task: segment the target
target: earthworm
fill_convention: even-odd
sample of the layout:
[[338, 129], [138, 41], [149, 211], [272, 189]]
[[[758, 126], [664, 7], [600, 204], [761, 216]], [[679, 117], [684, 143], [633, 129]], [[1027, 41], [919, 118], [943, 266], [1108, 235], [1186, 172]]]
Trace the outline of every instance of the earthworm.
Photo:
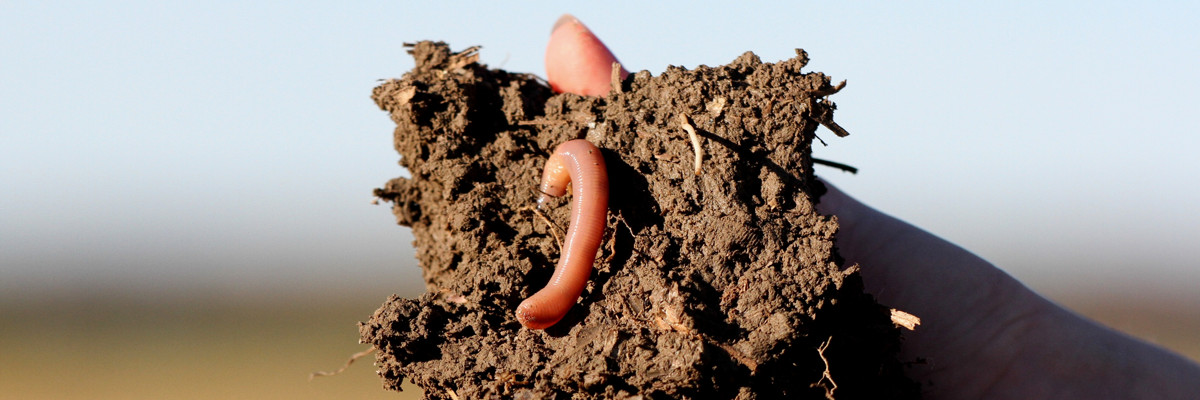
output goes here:
[[544, 203], [548, 196], [558, 197], [566, 194], [568, 184], [572, 187], [571, 218], [562, 252], [554, 272], [547, 286], [525, 300], [517, 307], [516, 316], [521, 324], [530, 329], [545, 329], [557, 323], [577, 301], [587, 282], [606, 226], [609, 184], [604, 160], [598, 148], [586, 140], [578, 139], [560, 144], [546, 162], [540, 188], [542, 194], [537, 201], [539, 209]]

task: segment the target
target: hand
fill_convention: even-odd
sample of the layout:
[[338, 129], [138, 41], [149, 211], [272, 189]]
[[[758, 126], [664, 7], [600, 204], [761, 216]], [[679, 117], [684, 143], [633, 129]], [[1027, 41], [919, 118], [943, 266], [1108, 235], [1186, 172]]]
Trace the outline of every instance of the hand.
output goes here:
[[[837, 216], [841, 229], [835, 243], [848, 264], [860, 264], [867, 291], [876, 296], [881, 303], [919, 316], [923, 323], [914, 331], [905, 333], [901, 358], [905, 361], [925, 360], [912, 368], [909, 375], [924, 385], [926, 399], [1005, 399], [1188, 398], [1200, 393], [1200, 366], [1177, 355], [1100, 326], [1042, 298], [988, 262], [963, 249], [860, 203], [826, 182], [828, 190], [817, 205], [820, 212]], [[576, 18], [565, 14], [555, 25], [546, 52], [547, 79], [556, 91], [601, 96], [610, 90], [611, 66], [617, 58]]]

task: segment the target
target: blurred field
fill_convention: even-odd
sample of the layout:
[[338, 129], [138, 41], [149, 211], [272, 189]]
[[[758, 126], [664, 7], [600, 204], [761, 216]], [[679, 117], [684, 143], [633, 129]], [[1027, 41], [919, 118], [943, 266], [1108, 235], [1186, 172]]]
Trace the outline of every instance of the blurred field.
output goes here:
[[0, 399], [410, 399], [420, 397], [415, 389], [400, 393], [385, 391], [374, 373], [373, 356], [362, 358], [341, 375], [307, 380], [310, 371], [338, 369], [350, 355], [367, 347], [357, 344], [356, 322], [368, 317], [387, 295], [382, 293], [377, 296], [360, 296], [356, 299], [285, 301], [266, 299], [235, 299], [201, 302], [100, 297], [0, 305]]
[[[278, 298], [150, 299], [96, 295], [55, 300], [7, 301], [0, 305], [0, 399], [412, 399], [420, 396], [416, 388], [400, 393], [384, 391], [374, 373], [371, 356], [360, 360], [341, 375], [307, 380], [310, 371], [337, 369], [350, 355], [367, 347], [358, 345], [355, 322], [366, 318], [385, 298], [387, 293], [356, 293], [351, 297], [331, 299], [328, 295], [299, 300]], [[1099, 299], [1074, 296], [1057, 300], [1109, 325], [1183, 353], [1193, 359], [1200, 359], [1200, 310], [1195, 304], [1158, 300]]]
[[1194, 295], [1187, 298], [1178, 297], [1172, 298], [1145, 296], [1132, 298], [1110, 297], [1088, 297], [1076, 295], [1055, 296], [1058, 302], [1107, 326], [1182, 354], [1195, 361], [1200, 361], [1200, 302]]

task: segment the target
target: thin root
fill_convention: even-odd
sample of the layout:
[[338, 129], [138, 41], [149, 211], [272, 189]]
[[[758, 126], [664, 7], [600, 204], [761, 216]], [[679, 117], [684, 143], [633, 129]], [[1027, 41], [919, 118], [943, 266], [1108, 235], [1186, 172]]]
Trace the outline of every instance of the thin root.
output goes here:
[[832, 340], [832, 336], [818, 348], [818, 354], [824, 363], [825, 365], [825, 369], [820, 380], [818, 380], [817, 385], [824, 381], [828, 381], [831, 387], [826, 387], [826, 397], [829, 399], [833, 399], [834, 393], [838, 387], [832, 378], [828, 361], [824, 354]]
[[609, 233], [608, 248], [608, 255], [602, 260], [602, 264], [609, 264], [615, 256], [615, 250], [617, 235], [616, 229], [609, 230], [606, 226], [606, 233]]
[[563, 247], [563, 243], [559, 234], [561, 232], [561, 228], [557, 225], [552, 222], [541, 210], [535, 207], [528, 207], [536, 215], [550, 227], [550, 234], [554, 237], [560, 251]]
[[[655, 262], [656, 265], [661, 265], [648, 257], [648, 255], [638, 250], [636, 244], [637, 236], [627, 221], [619, 212], [616, 216], [616, 222], [614, 225], [614, 229], [612, 233], [613, 237], [613, 245], [609, 250], [615, 255], [615, 239], [617, 234], [615, 231], [616, 226], [623, 225], [626, 231], [630, 234], [631, 240], [631, 253], [644, 257], [651, 262]], [[612, 260], [612, 253], [609, 258], [605, 260], [605, 264]]]
[[453, 400], [458, 400], [460, 399], [457, 394], [454, 390], [449, 388], [445, 388], [445, 390], [448, 396]]
[[516, 125], [527, 126], [533, 126], [556, 125], [562, 125], [568, 122], [564, 120], [554, 120], [536, 119], [532, 119], [534, 120], [520, 121]]
[[694, 161], [694, 171], [695, 175], [700, 175], [701, 169], [701, 164], [703, 153], [698, 136], [694, 127], [690, 124], [687, 116], [683, 114], [679, 114], [679, 121], [682, 128], [684, 130], [688, 133], [695, 154]]
[[319, 371], [311, 373], [308, 378], [310, 382], [316, 377], [331, 376], [339, 374], [345, 371], [349, 367], [358, 359], [368, 355], [376, 351], [376, 347], [373, 346], [363, 351], [353, 354], [342, 367], [334, 371]]

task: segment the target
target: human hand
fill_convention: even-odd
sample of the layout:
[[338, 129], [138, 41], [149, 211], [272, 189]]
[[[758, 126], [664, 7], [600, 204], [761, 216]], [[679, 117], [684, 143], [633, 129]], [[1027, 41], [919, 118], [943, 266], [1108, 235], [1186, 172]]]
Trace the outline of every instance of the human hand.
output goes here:
[[[923, 321], [915, 331], [905, 333], [901, 357], [905, 361], [924, 360], [910, 369], [910, 376], [924, 385], [926, 399], [1153, 398], [1188, 398], [1200, 392], [1200, 366], [1174, 354], [1102, 327], [1046, 300], [988, 262], [955, 245], [865, 205], [826, 183], [828, 191], [820, 200], [818, 211], [836, 216], [841, 227], [835, 244], [849, 265], [859, 264], [866, 288], [883, 304], [914, 314]], [[555, 25], [546, 52], [547, 79], [556, 91], [598, 96], [606, 94], [611, 86], [611, 65], [617, 59], [597, 37], [574, 17], [565, 14]]]

